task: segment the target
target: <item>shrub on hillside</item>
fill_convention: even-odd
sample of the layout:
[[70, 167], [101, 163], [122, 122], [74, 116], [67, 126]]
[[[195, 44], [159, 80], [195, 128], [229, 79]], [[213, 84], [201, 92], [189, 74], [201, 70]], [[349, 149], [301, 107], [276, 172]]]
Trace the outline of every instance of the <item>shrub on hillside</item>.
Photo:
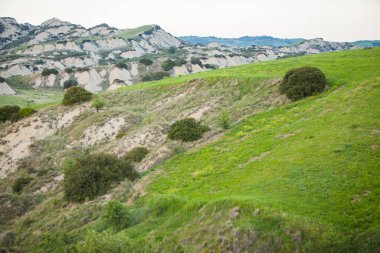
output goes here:
[[124, 159], [125, 159], [132, 162], [138, 162], [142, 161], [149, 152], [147, 148], [143, 147], [135, 147], [124, 155]]
[[287, 72], [284, 77], [280, 85], [280, 91], [282, 94], [286, 94], [287, 97], [293, 101], [297, 100], [320, 93], [324, 90], [327, 84], [325, 76], [321, 70], [315, 67], [302, 67], [300, 68], [292, 69]]
[[155, 73], [150, 73], [143, 76], [142, 79], [143, 82], [147, 81], [151, 81], [160, 80], [164, 78], [164, 77], [168, 77], [170, 75], [166, 72], [153, 72]]
[[71, 159], [66, 160], [63, 167], [64, 173], [64, 179], [63, 183], [64, 187], [65, 198], [71, 201], [83, 201], [87, 199], [92, 199], [107, 192], [110, 188], [112, 183], [121, 181], [126, 178], [133, 180], [137, 177], [137, 173], [133, 168], [130, 162], [124, 159], [119, 159], [115, 156], [108, 154], [99, 154], [83, 155], [76, 159], [75, 160]]
[[101, 100], [97, 98], [98, 99], [96, 99], [93, 101], [91, 106], [95, 108], [97, 112], [104, 107], [105, 104], [104, 101]]
[[168, 53], [171, 54], [175, 54], [176, 52], [176, 48], [172, 46], [168, 49]]
[[92, 93], [88, 91], [83, 88], [75, 86], [73, 86], [66, 90], [62, 103], [64, 105], [71, 105], [91, 100], [92, 94]]
[[220, 124], [224, 129], [228, 129], [230, 126], [230, 120], [229, 115], [227, 111], [223, 110], [219, 115], [219, 120]]
[[209, 129], [208, 127], [203, 125], [199, 122], [198, 122], [193, 118], [188, 118], [177, 121], [173, 124], [171, 126], [168, 133], [168, 138], [172, 140], [181, 140], [185, 142], [193, 141], [197, 140], [201, 138], [204, 132], [208, 131]]
[[144, 66], [149, 66], [153, 64], [153, 61], [151, 59], [145, 58], [141, 58], [139, 61], [140, 63], [146, 65]]
[[12, 186], [12, 190], [16, 193], [20, 193], [25, 186], [29, 184], [32, 180], [32, 178], [30, 177], [21, 177], [16, 179]]
[[177, 66], [181, 66], [187, 63], [188, 62], [184, 59], [180, 58], [181, 59], [177, 59], [174, 61], [174, 65]]
[[116, 200], [110, 200], [105, 204], [103, 216], [104, 219], [108, 225], [113, 227], [117, 229], [122, 229], [127, 227], [129, 222], [129, 212], [128, 210], [123, 204]]
[[161, 65], [162, 69], [166, 71], [168, 71], [172, 70], [175, 65], [175, 62], [169, 59], [167, 60], [165, 60]]
[[59, 73], [58, 70], [57, 70], [53, 68], [52, 69], [44, 68], [41, 74], [43, 75], [41, 76], [47, 76], [52, 75], [50, 74], [57, 75]]
[[66, 68], [65, 71], [66, 73], [70, 74], [75, 72], [75, 69], [73, 68]]
[[5, 82], [5, 78], [4, 78], [0, 76], [0, 83], [1, 83]]
[[18, 106], [2, 106], [4, 107], [0, 107], [0, 121], [2, 122], [11, 121], [13, 122], [18, 120], [19, 118], [20, 120], [20, 113], [19, 115], [20, 107]]
[[76, 72], [85, 72], [91, 70], [87, 67], [78, 67], [77, 69], [76, 67]]
[[27, 117], [35, 113], [36, 112], [33, 108], [27, 107], [20, 109], [19, 112], [20, 117], [23, 118]]
[[67, 89], [73, 86], [77, 86], [78, 84], [78, 82], [77, 81], [73, 79], [68, 79], [70, 80], [65, 81], [63, 85], [63, 88], [66, 89]]
[[205, 64], [204, 67], [208, 69], [217, 69], [217, 66], [212, 64]]
[[200, 59], [195, 57], [192, 57], [191, 59], [191, 63], [195, 65], [200, 65], [198, 66], [203, 67], [203, 65]]
[[128, 64], [127, 64], [123, 62], [119, 62], [121, 63], [117, 63], [115, 66], [118, 68], [123, 69], [127, 69], [128, 70], [129, 69]]

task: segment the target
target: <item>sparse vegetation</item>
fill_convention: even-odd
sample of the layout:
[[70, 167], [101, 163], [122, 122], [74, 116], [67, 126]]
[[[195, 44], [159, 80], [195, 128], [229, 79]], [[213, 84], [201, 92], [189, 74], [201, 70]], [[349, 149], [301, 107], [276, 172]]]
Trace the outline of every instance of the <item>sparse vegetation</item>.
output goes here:
[[133, 180], [137, 177], [137, 174], [130, 163], [130, 162], [124, 159], [118, 159], [117, 157], [107, 154], [91, 154], [89, 155], [83, 155], [79, 158], [66, 160], [66, 161], [63, 167], [65, 177], [64, 178], [64, 188], [65, 196], [68, 200], [75, 201], [83, 201], [86, 199], [92, 199], [107, 192], [110, 188], [112, 183], [114, 183], [126, 178]]
[[141, 58], [139, 61], [140, 63], [146, 65], [144, 66], [149, 66], [153, 64], [153, 61], [151, 59], [147, 58]]
[[88, 91], [83, 88], [75, 86], [73, 86], [66, 90], [62, 103], [62, 104], [67, 106], [72, 105], [79, 103], [85, 102], [91, 100], [92, 96], [92, 93]]
[[135, 147], [124, 155], [123, 159], [133, 162], [141, 162], [149, 152], [149, 151], [147, 148], [143, 147]]
[[166, 72], [153, 72], [155, 73], [150, 73], [143, 76], [142, 79], [143, 82], [150, 81], [160, 80], [164, 78], [169, 76], [170, 75]]
[[29, 184], [32, 180], [34, 178], [28, 177], [19, 177], [21, 178], [17, 178], [15, 182], [14, 182], [12, 186], [12, 190], [16, 193], [20, 193], [25, 186]]
[[199, 139], [202, 137], [203, 133], [209, 130], [209, 128], [196, 121], [194, 118], [187, 118], [174, 122], [176, 123], [172, 124], [168, 132], [168, 138], [172, 140], [180, 140], [186, 142], [194, 141]]
[[224, 129], [228, 129], [230, 126], [230, 118], [228, 112], [225, 110], [224, 110], [220, 112], [219, 116], [219, 120], [220, 124]]
[[285, 94], [290, 99], [294, 101], [310, 96], [320, 93], [324, 90], [327, 84], [325, 75], [323, 73], [320, 69], [313, 67], [303, 67], [290, 70], [286, 73], [281, 83], [280, 88], [281, 93]]

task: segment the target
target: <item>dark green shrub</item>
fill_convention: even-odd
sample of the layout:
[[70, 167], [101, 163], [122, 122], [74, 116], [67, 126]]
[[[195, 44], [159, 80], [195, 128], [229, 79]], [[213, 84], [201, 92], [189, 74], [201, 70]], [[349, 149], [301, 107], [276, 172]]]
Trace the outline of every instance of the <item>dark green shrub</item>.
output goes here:
[[82, 201], [86, 199], [92, 199], [107, 192], [110, 188], [112, 183], [121, 181], [126, 178], [133, 180], [137, 177], [137, 173], [133, 168], [130, 162], [124, 159], [119, 159], [115, 156], [108, 154], [104, 154], [99, 154], [83, 155], [76, 159], [70, 159], [66, 160], [63, 166], [64, 174], [64, 180], [63, 182], [65, 195], [66, 199], [73, 201]]
[[71, 105], [91, 100], [92, 94], [92, 93], [88, 91], [83, 88], [75, 86], [73, 86], [66, 90], [62, 103], [64, 105]]
[[33, 108], [27, 107], [20, 109], [19, 113], [20, 115], [20, 117], [24, 118], [29, 116], [35, 113], [36, 112]]
[[229, 115], [227, 111], [223, 110], [219, 115], [219, 120], [220, 124], [224, 129], [228, 129], [230, 126], [230, 120]]
[[75, 72], [74, 68], [66, 68], [65, 71], [66, 73], [70, 74]]
[[129, 212], [128, 210], [123, 204], [116, 200], [110, 200], [105, 204], [103, 216], [104, 219], [108, 225], [113, 227], [117, 229], [122, 229], [127, 227], [129, 222]]
[[148, 81], [160, 80], [164, 78], [164, 77], [168, 77], [170, 75], [166, 72], [153, 72], [155, 73], [150, 73], [143, 76], [142, 79], [143, 82]]
[[31, 182], [33, 178], [29, 177], [19, 177], [21, 178], [16, 179], [12, 186], [12, 190], [16, 193], [20, 193], [25, 186], [27, 185]]
[[226, 57], [224, 55], [220, 54], [215, 54], [214, 57], [217, 58], [222, 58], [226, 59]]
[[45, 64], [45, 61], [44, 61], [40, 59], [35, 61], [34, 60], [34, 64], [38, 65]]
[[151, 59], [145, 58], [141, 58], [139, 61], [140, 63], [146, 65], [144, 66], [149, 66], [153, 64], [153, 61]]
[[175, 62], [169, 59], [167, 60], [165, 60], [161, 65], [162, 69], [166, 71], [168, 71], [172, 70], [175, 65]]
[[205, 64], [204, 67], [208, 69], [217, 69], [217, 66], [215, 65], [209, 64]]
[[63, 85], [64, 89], [67, 89], [73, 86], [77, 86], [78, 84], [78, 82], [77, 81], [73, 79], [68, 79], [70, 80], [65, 81]]
[[181, 66], [187, 63], [188, 62], [184, 59], [180, 58], [181, 59], [177, 59], [174, 61], [174, 65], [177, 66]]
[[203, 65], [200, 59], [195, 57], [192, 57], [191, 59], [191, 63], [195, 65], [200, 65], [198, 66], [203, 67]]
[[280, 91], [282, 94], [286, 94], [287, 97], [293, 101], [301, 99], [310, 96], [323, 92], [327, 84], [325, 75], [323, 73], [320, 69], [313, 67], [302, 67], [300, 68], [292, 69], [287, 72], [284, 77], [280, 85]]
[[1, 83], [5, 82], [5, 78], [4, 78], [0, 76], [0, 83]]
[[76, 72], [85, 72], [91, 70], [87, 67], [78, 67], [77, 69], [76, 67]]
[[194, 141], [199, 139], [202, 137], [203, 133], [209, 130], [209, 128], [196, 121], [194, 118], [188, 118], [177, 121], [173, 124], [171, 126], [168, 133], [168, 138], [172, 140], [181, 140], [185, 142]]
[[117, 63], [115, 66], [121, 69], [127, 69], [128, 71], [129, 68], [127, 64], [123, 62], [119, 62], [121, 63]]
[[52, 69], [45, 68], [44, 70], [43, 68], [42, 74], [41, 72], [42, 76], [48, 76], [52, 74], [57, 75], [59, 73], [58, 70], [52, 68]]
[[18, 106], [2, 106], [4, 107], [0, 107], [0, 120], [1, 122], [12, 121], [12, 122], [17, 121], [20, 117], [19, 110], [20, 112], [20, 107]]
[[142, 161], [149, 152], [147, 148], [143, 147], [136, 147], [126, 153], [123, 158], [129, 161], [134, 162], [138, 162]]

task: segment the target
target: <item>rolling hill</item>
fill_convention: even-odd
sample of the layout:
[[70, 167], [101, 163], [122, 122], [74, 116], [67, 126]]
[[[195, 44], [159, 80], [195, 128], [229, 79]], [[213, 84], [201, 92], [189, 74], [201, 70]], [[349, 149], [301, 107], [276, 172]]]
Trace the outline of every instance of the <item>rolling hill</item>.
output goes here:
[[[380, 252], [380, 214], [379, 210], [380, 178], [380, 122], [379, 118], [380, 72], [380, 48], [372, 48], [311, 55], [250, 64], [139, 84], [110, 91], [101, 92], [97, 96], [105, 102], [105, 107], [97, 113], [88, 103], [72, 107], [55, 106], [43, 109], [36, 114], [13, 124], [0, 124], [1, 136], [0, 206], [3, 213], [0, 217], [1, 243], [7, 248], [37, 252], [176, 252]], [[62, 165], [65, 158], [74, 157], [79, 153], [92, 153], [105, 152], [121, 156], [136, 146], [148, 147], [149, 152], [146, 158], [136, 165], [141, 177], [133, 183], [126, 180], [113, 186], [107, 194], [83, 203], [72, 203], [64, 199], [62, 184]], [[292, 103], [278, 91], [279, 81], [290, 68], [312, 66], [320, 68], [327, 77], [328, 89], [322, 94]], [[166, 136], [168, 128], [175, 120], [192, 116], [211, 128], [201, 140], [189, 143], [168, 140]], [[116, 229], [105, 222], [103, 205], [112, 199], [120, 201], [128, 211], [128, 226]], [[31, 177], [31, 181], [18, 193], [11, 192], [12, 185], [19, 177]], [[229, 115], [231, 126], [225, 131], [220, 123], [221, 111]]]

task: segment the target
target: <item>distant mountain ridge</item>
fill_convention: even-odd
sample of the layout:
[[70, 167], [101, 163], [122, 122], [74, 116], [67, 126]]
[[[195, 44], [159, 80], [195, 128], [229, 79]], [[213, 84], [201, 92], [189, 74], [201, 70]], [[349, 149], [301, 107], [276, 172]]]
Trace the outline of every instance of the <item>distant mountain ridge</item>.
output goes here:
[[217, 43], [224, 46], [244, 47], [248, 47], [253, 45], [258, 46], [273, 46], [277, 47], [284, 46], [299, 43], [306, 40], [302, 38], [287, 39], [277, 38], [270, 36], [245, 36], [238, 38], [221, 38], [213, 36], [202, 37], [198, 36], [181, 36], [177, 38], [194, 45], [198, 44], [205, 45], [212, 43]]

